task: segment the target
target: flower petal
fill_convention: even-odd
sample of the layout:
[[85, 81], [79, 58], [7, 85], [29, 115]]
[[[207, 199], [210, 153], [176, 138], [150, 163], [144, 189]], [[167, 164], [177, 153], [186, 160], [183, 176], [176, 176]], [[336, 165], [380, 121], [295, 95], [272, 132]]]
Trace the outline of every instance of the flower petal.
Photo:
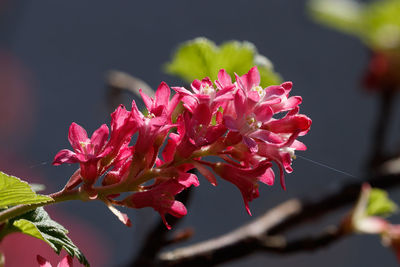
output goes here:
[[79, 162], [79, 160], [76, 154], [76, 153], [73, 152], [67, 149], [63, 149], [57, 153], [54, 159], [52, 164], [56, 166], [66, 163], [75, 163]]
[[73, 267], [73, 259], [70, 255], [66, 255], [60, 262], [57, 266], [58, 267]]
[[151, 112], [152, 108], [153, 108], [154, 100], [143, 92], [142, 89], [139, 89], [139, 92], [148, 111]]
[[89, 141], [86, 130], [79, 125], [73, 122], [70, 126], [68, 138], [71, 145], [75, 151], [79, 151], [82, 152], [82, 143], [86, 144]]
[[158, 106], [162, 106], [160, 105], [167, 107], [168, 105], [169, 100], [170, 96], [170, 89], [166, 83], [164, 82], [162, 82], [157, 89], [155, 95], [155, 105]]
[[108, 138], [109, 132], [109, 130], [106, 124], [102, 124], [92, 135], [91, 140], [91, 144], [93, 147], [93, 154], [98, 154], [102, 149], [106, 143]]
[[37, 260], [39, 264], [40, 267], [52, 267], [52, 266], [46, 259], [39, 255], [37, 255]]
[[232, 85], [232, 81], [230, 75], [223, 69], [221, 69], [218, 73], [218, 80], [216, 82], [217, 85], [222, 89], [226, 87], [230, 87]]

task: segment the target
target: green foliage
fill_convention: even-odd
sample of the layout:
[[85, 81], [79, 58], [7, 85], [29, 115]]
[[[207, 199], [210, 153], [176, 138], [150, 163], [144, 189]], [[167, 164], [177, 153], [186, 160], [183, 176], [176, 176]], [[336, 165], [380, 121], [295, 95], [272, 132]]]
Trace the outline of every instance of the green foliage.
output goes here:
[[361, 8], [359, 3], [351, 0], [310, 0], [308, 4], [309, 8], [310, 14], [315, 20], [321, 23], [326, 25], [348, 33], [357, 34], [361, 31], [362, 27], [362, 15]]
[[229, 41], [218, 46], [213, 42], [205, 38], [196, 38], [196, 39], [188, 41], [180, 45], [173, 57], [172, 61], [165, 65], [165, 71], [170, 74], [177, 76], [189, 84], [195, 79], [201, 79], [208, 76], [213, 81], [217, 79], [217, 74], [220, 69], [224, 69], [233, 77], [234, 72], [240, 75], [246, 74], [251, 67], [257, 66], [259, 70], [261, 78], [261, 86], [265, 87], [274, 84], [281, 84], [281, 77], [273, 69], [272, 65], [268, 59], [258, 53], [254, 45], [248, 42]]
[[374, 188], [372, 188], [370, 193], [368, 201], [367, 209], [366, 211], [368, 216], [388, 216], [394, 213], [397, 209], [397, 205], [392, 201], [388, 198], [388, 195], [386, 191], [380, 189]]
[[400, 49], [400, 0], [376, 0], [368, 4], [362, 4], [353, 0], [310, 0], [309, 5], [309, 10], [311, 15], [316, 21], [341, 31], [357, 36], [371, 48], [382, 50]]
[[14, 232], [20, 232], [34, 237], [44, 241], [50, 245], [58, 255], [63, 248], [69, 255], [74, 256], [83, 264], [86, 266], [90, 266], [87, 260], [83, 254], [67, 235], [68, 231], [63, 226], [51, 219], [46, 211], [41, 207], [40, 207], [8, 221], [8, 222], [0, 234], [0, 236], [4, 236], [7, 234]]
[[21, 204], [32, 204], [43, 203], [48, 202], [53, 200], [52, 198], [47, 196], [36, 194], [31, 188], [29, 184], [23, 181], [16, 177], [8, 175], [0, 171], [0, 208], [6, 208], [10, 206], [13, 206]]
[[369, 5], [365, 6], [363, 14], [363, 18], [365, 26], [365, 30], [363, 34], [365, 41], [375, 47], [382, 49], [400, 49], [400, 0], [383, 0], [379, 1], [376, 1]]

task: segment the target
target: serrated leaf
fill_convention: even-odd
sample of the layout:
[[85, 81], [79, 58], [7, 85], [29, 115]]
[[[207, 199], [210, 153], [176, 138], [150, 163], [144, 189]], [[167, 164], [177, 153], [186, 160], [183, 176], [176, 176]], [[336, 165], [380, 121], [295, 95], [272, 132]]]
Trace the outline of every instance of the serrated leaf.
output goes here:
[[190, 83], [195, 79], [200, 79], [208, 77], [213, 81], [217, 79], [217, 74], [220, 69], [224, 69], [233, 77], [234, 72], [241, 76], [248, 72], [253, 66], [257, 66], [259, 70], [261, 78], [261, 86], [265, 87], [274, 84], [280, 84], [281, 80], [280, 76], [273, 69], [271, 62], [265, 57], [259, 54], [254, 45], [249, 42], [230, 41], [218, 46], [213, 42], [205, 38], [198, 38], [186, 42], [179, 46], [171, 61], [165, 65], [165, 71], [170, 74], [177, 76], [188, 83]]
[[0, 171], [0, 208], [5, 208], [9, 206], [13, 206], [21, 204], [32, 204], [43, 203], [48, 202], [53, 200], [52, 198], [47, 196], [36, 194], [31, 188], [29, 184], [23, 181], [16, 177], [8, 175]]
[[68, 231], [63, 226], [51, 219], [47, 212], [41, 207], [17, 217], [8, 222], [8, 229], [3, 229], [3, 231], [10, 232], [20, 232], [37, 238], [49, 244], [58, 255], [61, 251], [63, 249], [70, 255], [77, 258], [80, 262], [86, 266], [90, 266], [86, 258], [83, 254], [67, 235]]
[[21, 232], [25, 234], [29, 235], [42, 240], [45, 241], [46, 241], [39, 230], [37, 228], [33, 223], [29, 221], [24, 219], [20, 219], [20, 220], [15, 221], [11, 224], [15, 227]]
[[368, 216], [388, 216], [394, 213], [397, 209], [397, 205], [392, 201], [388, 198], [388, 195], [386, 191], [380, 189], [374, 188], [373, 188], [370, 193], [368, 201], [367, 209], [366, 211]]

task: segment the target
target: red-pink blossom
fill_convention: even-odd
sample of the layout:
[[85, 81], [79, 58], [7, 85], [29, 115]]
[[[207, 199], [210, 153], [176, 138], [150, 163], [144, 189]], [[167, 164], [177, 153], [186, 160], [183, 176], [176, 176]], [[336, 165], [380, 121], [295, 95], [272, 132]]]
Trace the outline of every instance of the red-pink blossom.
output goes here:
[[[66, 255], [58, 264], [57, 267], [73, 267], [73, 259], [70, 255]], [[52, 265], [46, 259], [39, 255], [37, 255], [37, 260], [39, 264], [39, 267], [52, 267]]]
[[194, 110], [193, 115], [186, 111], [183, 115], [183, 122], [179, 119], [179, 123], [184, 123], [184, 125], [180, 125], [181, 131], [178, 132], [182, 135], [180, 142], [177, 149], [181, 156], [186, 157], [190, 156], [192, 152], [201, 148], [215, 142], [216, 140], [226, 132], [226, 128], [223, 124], [211, 125], [212, 115], [212, 111], [208, 105], [204, 103], [200, 103]]
[[165, 214], [167, 213], [179, 218], [187, 214], [187, 210], [183, 203], [175, 200], [175, 196], [183, 190], [191, 186], [191, 185], [198, 186], [199, 184], [197, 178], [194, 174], [186, 173], [182, 173], [176, 178], [171, 178], [167, 180], [156, 185], [150, 189], [146, 191], [140, 192], [135, 193], [123, 200], [123, 202], [126, 206], [136, 208], [152, 207], [155, 210], [160, 214], [167, 228], [170, 229], [171, 227], [167, 222], [165, 218]]
[[98, 161], [107, 153], [104, 149], [107, 141], [109, 132], [108, 127], [104, 124], [98, 129], [95, 131], [90, 139], [88, 138], [87, 133], [82, 127], [75, 123], [72, 123], [69, 130], [69, 134], [68, 138], [71, 145], [75, 152], [65, 149], [60, 151], [55, 157], [52, 165], [59, 165], [65, 163], [80, 163], [80, 174], [85, 182], [88, 184], [93, 184], [98, 176], [100, 171]]
[[217, 163], [212, 165], [215, 172], [219, 175], [224, 179], [236, 185], [241, 192], [245, 205], [246, 211], [251, 215], [248, 203], [259, 196], [258, 184], [258, 180], [259, 181], [269, 184], [271, 179], [271, 172], [267, 171], [271, 166], [271, 162], [263, 161], [258, 164], [255, 168], [243, 168], [236, 166], [228, 164], [222, 163]]
[[253, 152], [257, 152], [258, 148], [258, 141], [270, 143], [283, 143], [286, 141], [278, 133], [282, 133], [289, 134], [300, 131], [300, 133], [307, 131], [310, 125], [310, 120], [305, 116], [288, 116], [283, 119], [275, 119], [274, 115], [288, 110], [290, 114], [298, 110], [298, 105], [302, 102], [300, 97], [288, 97], [292, 85], [289, 81], [279, 86], [271, 86], [264, 89], [259, 86], [260, 79], [258, 70], [255, 66], [246, 74], [240, 77], [236, 75], [236, 83], [238, 88], [235, 93], [234, 98], [233, 105], [229, 105], [224, 111], [224, 123], [230, 130], [240, 135], [244, 144]]
[[170, 89], [163, 81], [156, 91], [154, 100], [150, 97], [140, 91], [142, 97], [148, 110], [148, 115], [144, 116], [137, 108], [134, 102], [132, 104], [132, 114], [139, 125], [138, 129], [139, 133], [135, 148], [136, 153], [138, 157], [145, 157], [146, 161], [146, 166], [150, 167], [154, 164], [158, 150], [164, 141], [167, 134], [170, 129], [175, 126], [172, 122], [172, 114], [180, 100], [180, 96], [178, 94], [173, 96], [170, 101]]
[[113, 184], [118, 183], [125, 178], [127, 178], [125, 176], [128, 172], [130, 165], [132, 162], [132, 156], [134, 155], [134, 151], [135, 147], [128, 146], [126, 143], [124, 146], [120, 148], [118, 155], [113, 162], [113, 169], [107, 172], [102, 182], [103, 185], [109, 185]]
[[[241, 77], [236, 75], [236, 84], [238, 88], [236, 91], [233, 103], [224, 110], [224, 124], [228, 127], [229, 131], [226, 137], [225, 144], [232, 146], [227, 153], [235, 159], [247, 166], [255, 166], [260, 159], [277, 162], [280, 170], [281, 184], [285, 188], [283, 171], [292, 172], [291, 164], [295, 150], [306, 150], [305, 145], [295, 139], [299, 136], [306, 134], [310, 128], [311, 124], [311, 120], [305, 115], [298, 114], [301, 98], [296, 96], [290, 98], [289, 94], [292, 88], [292, 82], [286, 82], [277, 86], [271, 86], [264, 89], [259, 86], [259, 74], [257, 68], [252, 68], [249, 72]], [[223, 81], [218, 83], [229, 86], [231, 82], [225, 75], [220, 74]], [[286, 112], [285, 116], [277, 115], [282, 112]], [[239, 145], [238, 142], [245, 144], [247, 148]], [[280, 116], [275, 119], [275, 115]]]
[[193, 93], [182, 87], [175, 87], [173, 88], [176, 92], [182, 96], [182, 100], [184, 107], [194, 114], [196, 108], [198, 104], [203, 104], [208, 105], [213, 115], [219, 107], [224, 107], [229, 100], [233, 99], [232, 93], [234, 89], [233, 85], [229, 87], [221, 88], [214, 88], [212, 81], [208, 77], [201, 80], [194, 80], [191, 86]]
[[103, 161], [103, 165], [105, 166], [109, 165], [120, 152], [121, 148], [126, 144], [128, 144], [131, 140], [132, 135], [136, 132], [138, 127], [138, 123], [132, 115], [132, 112], [127, 110], [122, 104], [111, 114], [111, 130], [110, 139], [107, 144], [106, 148], [107, 152], [107, 156]]
[[[218, 74], [218, 78], [214, 83], [208, 78], [193, 81], [191, 85], [193, 92], [181, 87], [172, 88], [177, 92], [172, 98], [170, 89], [165, 83], [161, 83], [153, 98], [140, 91], [142, 97], [148, 112], [144, 115], [133, 100], [131, 112], [121, 106], [112, 113], [110, 139], [107, 143], [109, 129], [104, 125], [97, 130], [90, 140], [83, 128], [73, 123], [70, 128], [70, 141], [74, 151], [62, 150], [56, 156], [54, 164], [69, 163], [80, 163], [80, 167], [71, 178], [64, 190], [72, 190], [84, 179], [84, 188], [91, 196], [95, 196], [98, 188], [92, 186], [99, 177], [105, 176], [101, 184], [108, 195], [107, 203], [110, 208], [123, 222], [127, 223], [127, 217], [113, 208], [113, 203], [135, 208], [151, 207], [159, 212], [165, 224], [169, 227], [164, 215], [168, 213], [176, 217], [183, 217], [187, 212], [185, 206], [175, 199], [176, 195], [190, 186], [199, 184], [196, 176], [187, 172], [195, 167], [213, 186], [217, 184], [216, 174], [237, 186], [243, 197], [246, 209], [250, 213], [249, 202], [259, 196], [258, 181], [270, 185], [274, 183], [275, 175], [271, 167], [273, 161], [279, 166], [281, 184], [284, 189], [284, 172], [292, 172], [291, 164], [296, 150], [306, 150], [306, 146], [296, 139], [307, 133], [311, 125], [311, 120], [306, 116], [299, 113], [299, 105], [302, 101], [301, 97], [289, 95], [293, 86], [291, 82], [265, 88], [260, 87], [260, 76], [256, 66], [242, 76], [235, 75], [236, 81], [232, 82], [231, 77], [222, 69]], [[132, 194], [120, 202], [114, 198], [123, 192], [123, 185]], [[207, 156], [215, 156], [220, 162], [216, 163], [207, 161]], [[134, 145], [130, 145], [133, 134], [137, 134], [137, 139]], [[170, 131], [176, 127], [176, 132]]]

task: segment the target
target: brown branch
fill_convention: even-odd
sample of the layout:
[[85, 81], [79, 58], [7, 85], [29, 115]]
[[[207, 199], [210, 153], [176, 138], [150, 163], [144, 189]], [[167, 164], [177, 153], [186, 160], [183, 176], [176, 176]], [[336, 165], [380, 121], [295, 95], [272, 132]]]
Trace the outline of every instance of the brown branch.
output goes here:
[[149, 96], [154, 97], [154, 91], [147, 83], [140, 79], [122, 71], [112, 70], [107, 73], [106, 78], [106, 85], [109, 87], [107, 100], [108, 99], [109, 105], [112, 110], [116, 108], [120, 103], [123, 103], [122, 94], [125, 91], [133, 94], [135, 97], [140, 98], [139, 89], [142, 89], [143, 92]]
[[370, 170], [373, 170], [380, 165], [390, 157], [386, 154], [384, 150], [385, 146], [385, 142], [389, 127], [389, 123], [392, 118], [394, 102], [396, 91], [395, 89], [383, 89], [380, 98], [380, 105], [379, 112], [374, 129], [373, 136], [371, 151], [372, 153], [368, 162]]
[[[329, 194], [318, 201], [296, 200], [298, 199], [290, 200], [272, 209], [256, 220], [229, 233], [213, 239], [161, 254], [158, 259], [158, 265], [163, 266], [211, 266], [246, 256], [260, 250], [283, 253], [286, 253], [320, 248], [333, 242], [343, 236], [343, 232], [339, 229], [334, 231], [326, 231], [316, 237], [307, 237], [288, 243], [283, 239], [280, 245], [268, 243], [274, 235], [281, 234], [293, 227], [298, 226], [305, 222], [319, 217], [351, 203], [357, 199], [364, 181], [346, 185], [336, 192]], [[400, 174], [388, 174], [374, 177], [366, 180], [374, 187], [387, 188], [400, 184]]]
[[211, 266], [210, 265], [222, 262], [249, 254], [253, 252], [260, 247], [259, 237], [263, 235], [269, 228], [282, 222], [287, 217], [297, 213], [301, 206], [300, 202], [297, 200], [289, 200], [266, 213], [262, 216], [252, 222], [237, 229], [225, 235], [203, 242], [190, 246], [172, 251], [160, 255], [160, 265], [175, 266], [183, 266], [187, 264], [198, 266], [205, 265]]
[[307, 251], [311, 251], [325, 247], [331, 244], [336, 241], [342, 237], [346, 236], [346, 232], [343, 231], [341, 227], [333, 226], [333, 225], [328, 227], [319, 234], [314, 236], [308, 236], [304, 237], [288, 242], [282, 237], [278, 236], [267, 236], [262, 244], [262, 249], [265, 251], [286, 254], [299, 252], [307, 250]]

